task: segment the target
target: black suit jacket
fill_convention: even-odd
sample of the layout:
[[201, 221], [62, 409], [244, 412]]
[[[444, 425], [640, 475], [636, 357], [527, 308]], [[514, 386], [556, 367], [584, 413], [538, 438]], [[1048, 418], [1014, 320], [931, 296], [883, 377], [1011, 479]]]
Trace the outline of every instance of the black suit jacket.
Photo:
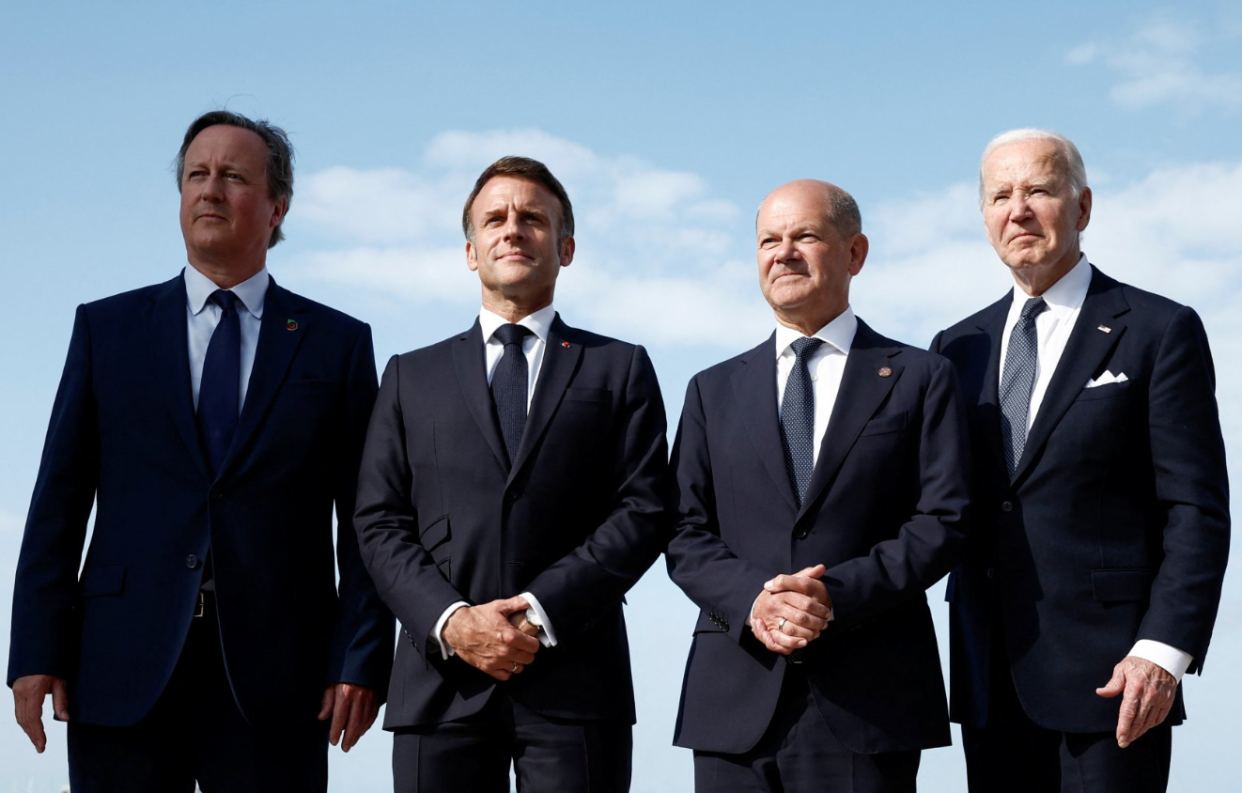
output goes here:
[[867, 753], [916, 749], [949, 744], [948, 717], [935, 637], [924, 591], [956, 564], [962, 542], [968, 464], [964, 420], [952, 369], [946, 360], [880, 336], [860, 321], [805, 501], [799, 509], [786, 468], [777, 417], [775, 336], [752, 350], [696, 375], [689, 387], [671, 463], [681, 492], [678, 523], [668, 550], [669, 575], [701, 609], [686, 670], [675, 740], [678, 745], [713, 752], [742, 753], [756, 745], [775, 713], [787, 661], [758, 643], [745, 624], [754, 600], [770, 577], [820, 563], [828, 567], [823, 579], [835, 609], [835, 621], [801, 653], [820, 709], [832, 732], [852, 751]]
[[[480, 326], [432, 346], [394, 357], [387, 365], [368, 436], [360, 477], [356, 522], [364, 558], [381, 594], [403, 625], [385, 720], [385, 728], [435, 724], [477, 713], [497, 684], [527, 706], [549, 717], [635, 721], [628, 648], [622, 611], [623, 595], [659, 555], [664, 537], [667, 441], [665, 414], [654, 371], [643, 348], [568, 327], [558, 317], [552, 325], [521, 444], [512, 468], [504, 449], [486, 376]], [[444, 659], [428, 638], [441, 613], [456, 600], [479, 604], [525, 592], [535, 594], [551, 621], [559, 644], [541, 649], [523, 673], [502, 684], [457, 658]]]
[[[212, 557], [220, 632], [228, 673], [239, 707], [253, 724], [278, 724], [315, 718], [324, 686], [342, 681], [381, 689], [391, 668], [392, 622], [362, 566], [350, 522], [358, 460], [376, 386], [369, 327], [271, 283], [267, 294], [255, 362], [234, 440], [217, 476], [212, 477], [198, 438], [191, 395], [184, 279], [178, 278], [79, 307], [30, 508], [16, 575], [8, 679], [46, 673], [69, 679], [72, 719], [114, 727], [134, 724], [150, 710], [173, 672], [189, 628], [208, 550]], [[92, 503], [95, 507], [94, 529], [79, 582], [78, 571]], [[333, 505], [339, 522], [335, 555], [341, 573], [339, 594], [334, 580]]]
[[[939, 334], [932, 346], [957, 366], [967, 405], [976, 463], [973, 495], [977, 520], [967, 559], [950, 579], [952, 719], [975, 726], [986, 725], [993, 620], [1002, 619], [1007, 657], [1020, 702], [1036, 724], [1069, 732], [1113, 732], [1120, 702], [1095, 695], [1137, 639], [1158, 640], [1195, 656], [1191, 671], [1202, 668], [1215, 618], [1228, 551], [1228, 482], [1214, 391], [1214, 370], [1202, 323], [1190, 308], [1120, 283], [1093, 268], [1088, 294], [1033, 424], [1013, 482], [1008, 481], [1001, 438], [998, 394], [1000, 342], [1011, 295]], [[1127, 382], [1084, 388], [1105, 371], [1126, 376]], [[1184, 715], [1180, 692], [1170, 722], [1179, 723]]]

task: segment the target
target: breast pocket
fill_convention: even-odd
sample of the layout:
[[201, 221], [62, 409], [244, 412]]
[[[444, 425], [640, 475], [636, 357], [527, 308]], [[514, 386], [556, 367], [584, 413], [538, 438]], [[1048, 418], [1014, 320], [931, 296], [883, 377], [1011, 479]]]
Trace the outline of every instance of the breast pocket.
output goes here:
[[565, 401], [604, 403], [609, 403], [611, 400], [611, 391], [606, 389], [586, 388], [576, 388], [572, 387], [566, 389], [564, 397]]
[[871, 420], [864, 426], [860, 434], [862, 436], [886, 434], [903, 431], [910, 423], [910, 416], [908, 412], [902, 412], [897, 414], [878, 417]]
[[1128, 394], [1132, 381], [1128, 381], [1117, 383], [1111, 383], [1083, 389], [1075, 401], [1079, 402], [1123, 397]]

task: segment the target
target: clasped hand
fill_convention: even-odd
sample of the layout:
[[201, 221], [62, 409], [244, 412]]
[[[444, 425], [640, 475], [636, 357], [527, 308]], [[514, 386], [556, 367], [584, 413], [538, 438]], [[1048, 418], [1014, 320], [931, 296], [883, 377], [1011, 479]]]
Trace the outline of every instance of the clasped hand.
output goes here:
[[755, 602], [751, 617], [751, 629], [754, 636], [768, 649], [774, 652], [787, 655], [816, 639], [827, 626], [832, 610], [830, 598], [823, 583], [819, 580], [825, 570], [825, 565], [819, 564], [790, 575], [779, 575], [767, 582]]
[[535, 636], [539, 630], [524, 619], [525, 610], [530, 606], [521, 596], [458, 609], [450, 616], [443, 628], [443, 637], [462, 660], [500, 681], [505, 681], [522, 670], [533, 661], [541, 644]]

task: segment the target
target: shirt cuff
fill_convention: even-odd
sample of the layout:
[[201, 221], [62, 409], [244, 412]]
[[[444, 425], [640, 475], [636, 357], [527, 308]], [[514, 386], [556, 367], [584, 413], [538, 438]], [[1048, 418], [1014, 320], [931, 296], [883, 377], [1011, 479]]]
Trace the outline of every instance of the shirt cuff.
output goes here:
[[1175, 680], [1180, 683], [1183, 676], [1193, 661], [1193, 656], [1167, 644], [1153, 640], [1142, 639], [1137, 641], [1129, 654], [1156, 664], [1174, 676]]
[[451, 604], [441, 615], [434, 625], [430, 638], [439, 648], [444, 658], [447, 659], [452, 657], [456, 654], [454, 650], [443, 637], [443, 630], [446, 623], [450, 616], [460, 608], [470, 606], [466, 601], [458, 601]]
[[[531, 605], [527, 613], [527, 620], [540, 629], [538, 637], [542, 646], [555, 646], [557, 642], [552, 623], [536, 597], [531, 592], [524, 592], [519, 595]], [[531, 619], [530, 611], [534, 612], [535, 619]]]

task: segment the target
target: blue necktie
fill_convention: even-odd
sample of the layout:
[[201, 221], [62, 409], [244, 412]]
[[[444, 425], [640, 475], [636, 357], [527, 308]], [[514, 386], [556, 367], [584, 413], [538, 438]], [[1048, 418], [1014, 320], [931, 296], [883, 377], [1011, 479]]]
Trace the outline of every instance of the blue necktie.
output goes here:
[[795, 363], [788, 377], [782, 400], [781, 431], [788, 472], [800, 506], [805, 497], [814, 466], [814, 392], [806, 359], [823, 343], [822, 339], [803, 337], [794, 341], [791, 346], [795, 356]]
[[209, 343], [204, 362], [200, 385], [197, 418], [201, 438], [214, 475], [218, 473], [232, 440], [238, 422], [240, 383], [240, 324], [237, 306], [238, 298], [234, 293], [218, 289], [209, 298], [221, 308], [221, 316]]
[[1022, 309], [1021, 314], [1011, 333], [1007, 349], [1006, 360], [1000, 386], [1000, 392], [1002, 435], [1009, 476], [1012, 481], [1025, 446], [1031, 397], [1037, 369], [1037, 335], [1034, 319], [1048, 307], [1042, 297], [1035, 297], [1027, 300]]
[[494, 336], [504, 344], [504, 352], [493, 373], [491, 388], [503, 439], [510, 463], [514, 462], [519, 447], [527, 416], [528, 390], [528, 364], [522, 348], [524, 339], [532, 332], [525, 327], [514, 324], [505, 324], [496, 329]]

